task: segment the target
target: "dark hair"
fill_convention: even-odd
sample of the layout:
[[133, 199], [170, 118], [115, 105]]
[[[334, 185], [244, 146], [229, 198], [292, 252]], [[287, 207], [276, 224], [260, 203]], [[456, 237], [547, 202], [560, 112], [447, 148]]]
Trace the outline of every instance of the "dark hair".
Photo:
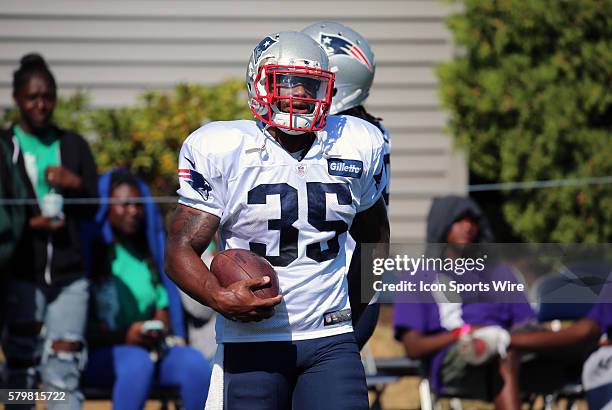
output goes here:
[[55, 89], [57, 88], [55, 79], [42, 56], [36, 53], [30, 53], [23, 56], [20, 61], [20, 66], [13, 74], [13, 96], [15, 96], [20, 89], [31, 79], [31, 77], [37, 74], [41, 75], [47, 79]]
[[135, 176], [126, 170], [119, 170], [112, 173], [110, 184], [110, 188], [109, 195], [119, 186], [125, 184], [135, 189], [142, 195], [140, 191], [139, 181], [136, 176]]

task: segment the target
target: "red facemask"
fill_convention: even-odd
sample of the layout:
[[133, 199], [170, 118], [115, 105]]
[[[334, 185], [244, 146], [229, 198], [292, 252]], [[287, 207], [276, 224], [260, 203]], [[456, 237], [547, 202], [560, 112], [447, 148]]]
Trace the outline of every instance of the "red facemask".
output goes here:
[[[262, 115], [251, 109], [254, 115], [266, 124], [277, 128], [294, 131], [305, 132], [319, 131], [325, 127], [326, 119], [330, 106], [334, 81], [334, 74], [330, 71], [303, 66], [273, 65], [264, 65], [260, 69], [255, 79], [255, 101], [267, 108], [266, 113]], [[258, 84], [265, 85], [265, 95], [261, 90]]]

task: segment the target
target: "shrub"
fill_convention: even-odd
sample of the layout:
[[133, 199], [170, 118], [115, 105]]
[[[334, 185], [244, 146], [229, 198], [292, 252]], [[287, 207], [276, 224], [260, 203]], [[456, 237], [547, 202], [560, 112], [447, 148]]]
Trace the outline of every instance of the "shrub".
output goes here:
[[[527, 181], [612, 176], [612, 27], [612, 0], [497, 0], [465, 0], [462, 13], [450, 16], [448, 23], [463, 54], [438, 69], [441, 85], [440, 93], [444, 105], [451, 113], [450, 129], [458, 144], [468, 150], [470, 171], [479, 179], [490, 182]], [[601, 184], [507, 191], [503, 193], [503, 214], [508, 224], [521, 239], [534, 242], [610, 242], [612, 238], [612, 185]]]

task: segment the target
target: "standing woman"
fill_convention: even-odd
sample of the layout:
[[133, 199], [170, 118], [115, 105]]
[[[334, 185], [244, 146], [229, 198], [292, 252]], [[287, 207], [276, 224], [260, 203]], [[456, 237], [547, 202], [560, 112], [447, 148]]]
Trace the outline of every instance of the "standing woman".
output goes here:
[[[93, 205], [63, 205], [63, 200], [70, 198], [95, 197], [97, 192], [97, 176], [95, 163], [87, 143], [81, 136], [55, 126], [51, 120], [57, 97], [56, 81], [44, 60], [39, 54], [28, 54], [21, 59], [20, 66], [13, 74], [13, 98], [19, 110], [19, 120], [0, 136], [10, 147], [12, 164], [23, 177], [29, 198], [35, 200], [27, 206], [27, 226], [7, 269], [9, 280], [6, 302], [6, 331], [2, 345], [8, 362], [8, 388], [35, 388], [39, 373], [46, 391], [66, 391], [70, 401], [60, 404], [62, 408], [81, 408], [83, 397], [79, 390], [79, 378], [86, 359], [84, 336], [87, 313], [89, 286], [82, 254], [81, 222], [94, 217], [96, 209]], [[57, 405], [49, 402], [49, 409]]]

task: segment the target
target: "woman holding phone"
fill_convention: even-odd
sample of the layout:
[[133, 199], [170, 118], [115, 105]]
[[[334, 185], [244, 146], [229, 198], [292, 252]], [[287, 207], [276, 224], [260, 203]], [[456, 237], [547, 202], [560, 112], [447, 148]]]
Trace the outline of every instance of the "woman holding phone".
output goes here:
[[180, 301], [176, 287], [164, 276], [162, 259], [163, 235], [161, 217], [155, 204], [150, 200], [148, 188], [138, 179], [124, 170], [117, 170], [100, 177], [99, 192], [102, 203], [97, 215], [95, 231], [97, 238], [89, 248], [92, 274], [92, 291], [88, 337], [91, 351], [84, 377], [84, 385], [100, 387], [113, 386], [113, 409], [142, 409], [152, 386], [178, 386], [184, 405], [187, 410], [203, 409], [206, 399], [210, 375], [210, 365], [200, 352], [184, 345], [183, 339], [172, 335], [183, 335]]

